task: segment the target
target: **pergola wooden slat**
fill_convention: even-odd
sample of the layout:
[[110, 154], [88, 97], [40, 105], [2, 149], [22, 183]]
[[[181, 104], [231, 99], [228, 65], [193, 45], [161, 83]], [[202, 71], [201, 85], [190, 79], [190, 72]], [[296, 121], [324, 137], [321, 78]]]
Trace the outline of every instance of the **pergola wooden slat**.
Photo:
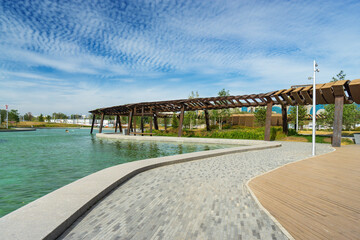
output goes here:
[[[249, 107], [266, 106], [270, 108], [274, 105], [282, 105], [284, 125], [284, 131], [287, 131], [287, 124], [286, 107], [297, 105], [308, 105], [312, 104], [312, 86], [301, 86], [296, 88], [292, 88], [257, 94], [217, 97], [212, 97], [150, 102], [145, 102], [121, 105], [97, 109], [90, 111], [94, 116], [91, 131], [92, 134], [95, 119], [95, 115], [101, 115], [101, 120], [100, 133], [102, 130], [102, 124], [105, 115], [118, 116], [117, 125], [120, 121], [120, 116], [128, 116], [129, 120], [128, 129], [129, 134], [136, 116], [151, 116], [151, 131], [152, 129], [152, 120], [154, 120], [154, 125], [156, 129], [158, 128], [157, 119], [167, 117], [169, 112], [180, 112], [180, 117], [179, 136], [182, 136], [182, 123], [184, 112], [189, 111], [204, 110], [206, 119], [207, 128], [209, 131], [208, 110], [233, 108], [242, 107]], [[350, 104], [354, 102], [360, 104], [360, 79], [356, 79], [352, 81], [344, 80], [316, 85], [317, 104], [335, 104], [334, 134], [333, 139], [333, 146], [340, 146], [341, 139], [342, 115], [343, 104]], [[265, 140], [270, 140], [270, 125], [271, 111], [267, 111], [267, 116], [265, 134]], [[143, 131], [143, 123], [142, 125], [142, 133]], [[121, 130], [121, 123], [119, 127]]]

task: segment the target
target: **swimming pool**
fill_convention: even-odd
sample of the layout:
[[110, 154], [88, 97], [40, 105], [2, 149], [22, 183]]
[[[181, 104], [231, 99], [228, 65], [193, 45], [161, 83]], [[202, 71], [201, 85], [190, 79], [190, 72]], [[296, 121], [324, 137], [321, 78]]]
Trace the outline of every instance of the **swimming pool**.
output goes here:
[[0, 133], [0, 217], [48, 193], [76, 180], [95, 172], [108, 167], [124, 163], [143, 159], [217, 149], [230, 147], [230, 145], [200, 144], [189, 143], [137, 141], [119, 141], [108, 139], [97, 139], [94, 135], [90, 135], [88, 129], [69, 129], [69, 132], [65, 132], [65, 129], [38, 129], [37, 131], [27, 132], [8, 132]]

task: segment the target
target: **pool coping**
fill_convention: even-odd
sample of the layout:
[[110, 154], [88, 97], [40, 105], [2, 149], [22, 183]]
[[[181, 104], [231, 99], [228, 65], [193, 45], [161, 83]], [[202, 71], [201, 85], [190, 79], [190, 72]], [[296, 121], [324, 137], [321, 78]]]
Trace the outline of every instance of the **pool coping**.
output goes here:
[[124, 136], [120, 137], [116, 134], [102, 133], [95, 136], [102, 138], [115, 138], [127, 140], [152, 141], [165, 141], [225, 144], [243, 144], [249, 146], [243, 146], [190, 153], [135, 161], [118, 165], [104, 169], [77, 180], [46, 195], [0, 218], [0, 238], [5, 239], [54, 239], [59, 236], [67, 229], [92, 206], [117, 187], [136, 175], [140, 173], [151, 169], [168, 165], [196, 160], [223, 155], [272, 148], [281, 146], [281, 143], [252, 140], [217, 139], [191, 138], [160, 137], [140, 136]]

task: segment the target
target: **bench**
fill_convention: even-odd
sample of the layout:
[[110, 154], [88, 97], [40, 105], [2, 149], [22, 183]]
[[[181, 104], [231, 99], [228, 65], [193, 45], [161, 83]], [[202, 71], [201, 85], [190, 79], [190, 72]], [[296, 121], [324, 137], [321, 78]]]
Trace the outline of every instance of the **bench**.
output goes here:
[[130, 135], [143, 135], [141, 136], [147, 135], [152, 136], [156, 133], [148, 133], [134, 132], [130, 132]]

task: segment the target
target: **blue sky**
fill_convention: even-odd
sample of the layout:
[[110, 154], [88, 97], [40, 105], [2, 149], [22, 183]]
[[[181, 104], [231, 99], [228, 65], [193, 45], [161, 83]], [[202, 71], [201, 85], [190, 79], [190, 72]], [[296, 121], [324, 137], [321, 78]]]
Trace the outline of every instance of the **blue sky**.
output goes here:
[[318, 82], [327, 82], [342, 69], [349, 79], [360, 78], [359, 70], [360, 62], [360, 1], [230, 1], [226, 0], [212, 1], [156, 1], [152, 0], [140, 1], [87, 0], [67, 1], [32, 0], [28, 1], [0, 0], [0, 108], [7, 104], [23, 113], [30, 111], [34, 114], [58, 112], [86, 114], [91, 109], [135, 102], [187, 98], [191, 91], [198, 91], [201, 97], [215, 96], [223, 87], [235, 95], [266, 92], [289, 87], [295, 84], [308, 84], [307, 77], [312, 75], [312, 62], [315, 58], [319, 64]]

